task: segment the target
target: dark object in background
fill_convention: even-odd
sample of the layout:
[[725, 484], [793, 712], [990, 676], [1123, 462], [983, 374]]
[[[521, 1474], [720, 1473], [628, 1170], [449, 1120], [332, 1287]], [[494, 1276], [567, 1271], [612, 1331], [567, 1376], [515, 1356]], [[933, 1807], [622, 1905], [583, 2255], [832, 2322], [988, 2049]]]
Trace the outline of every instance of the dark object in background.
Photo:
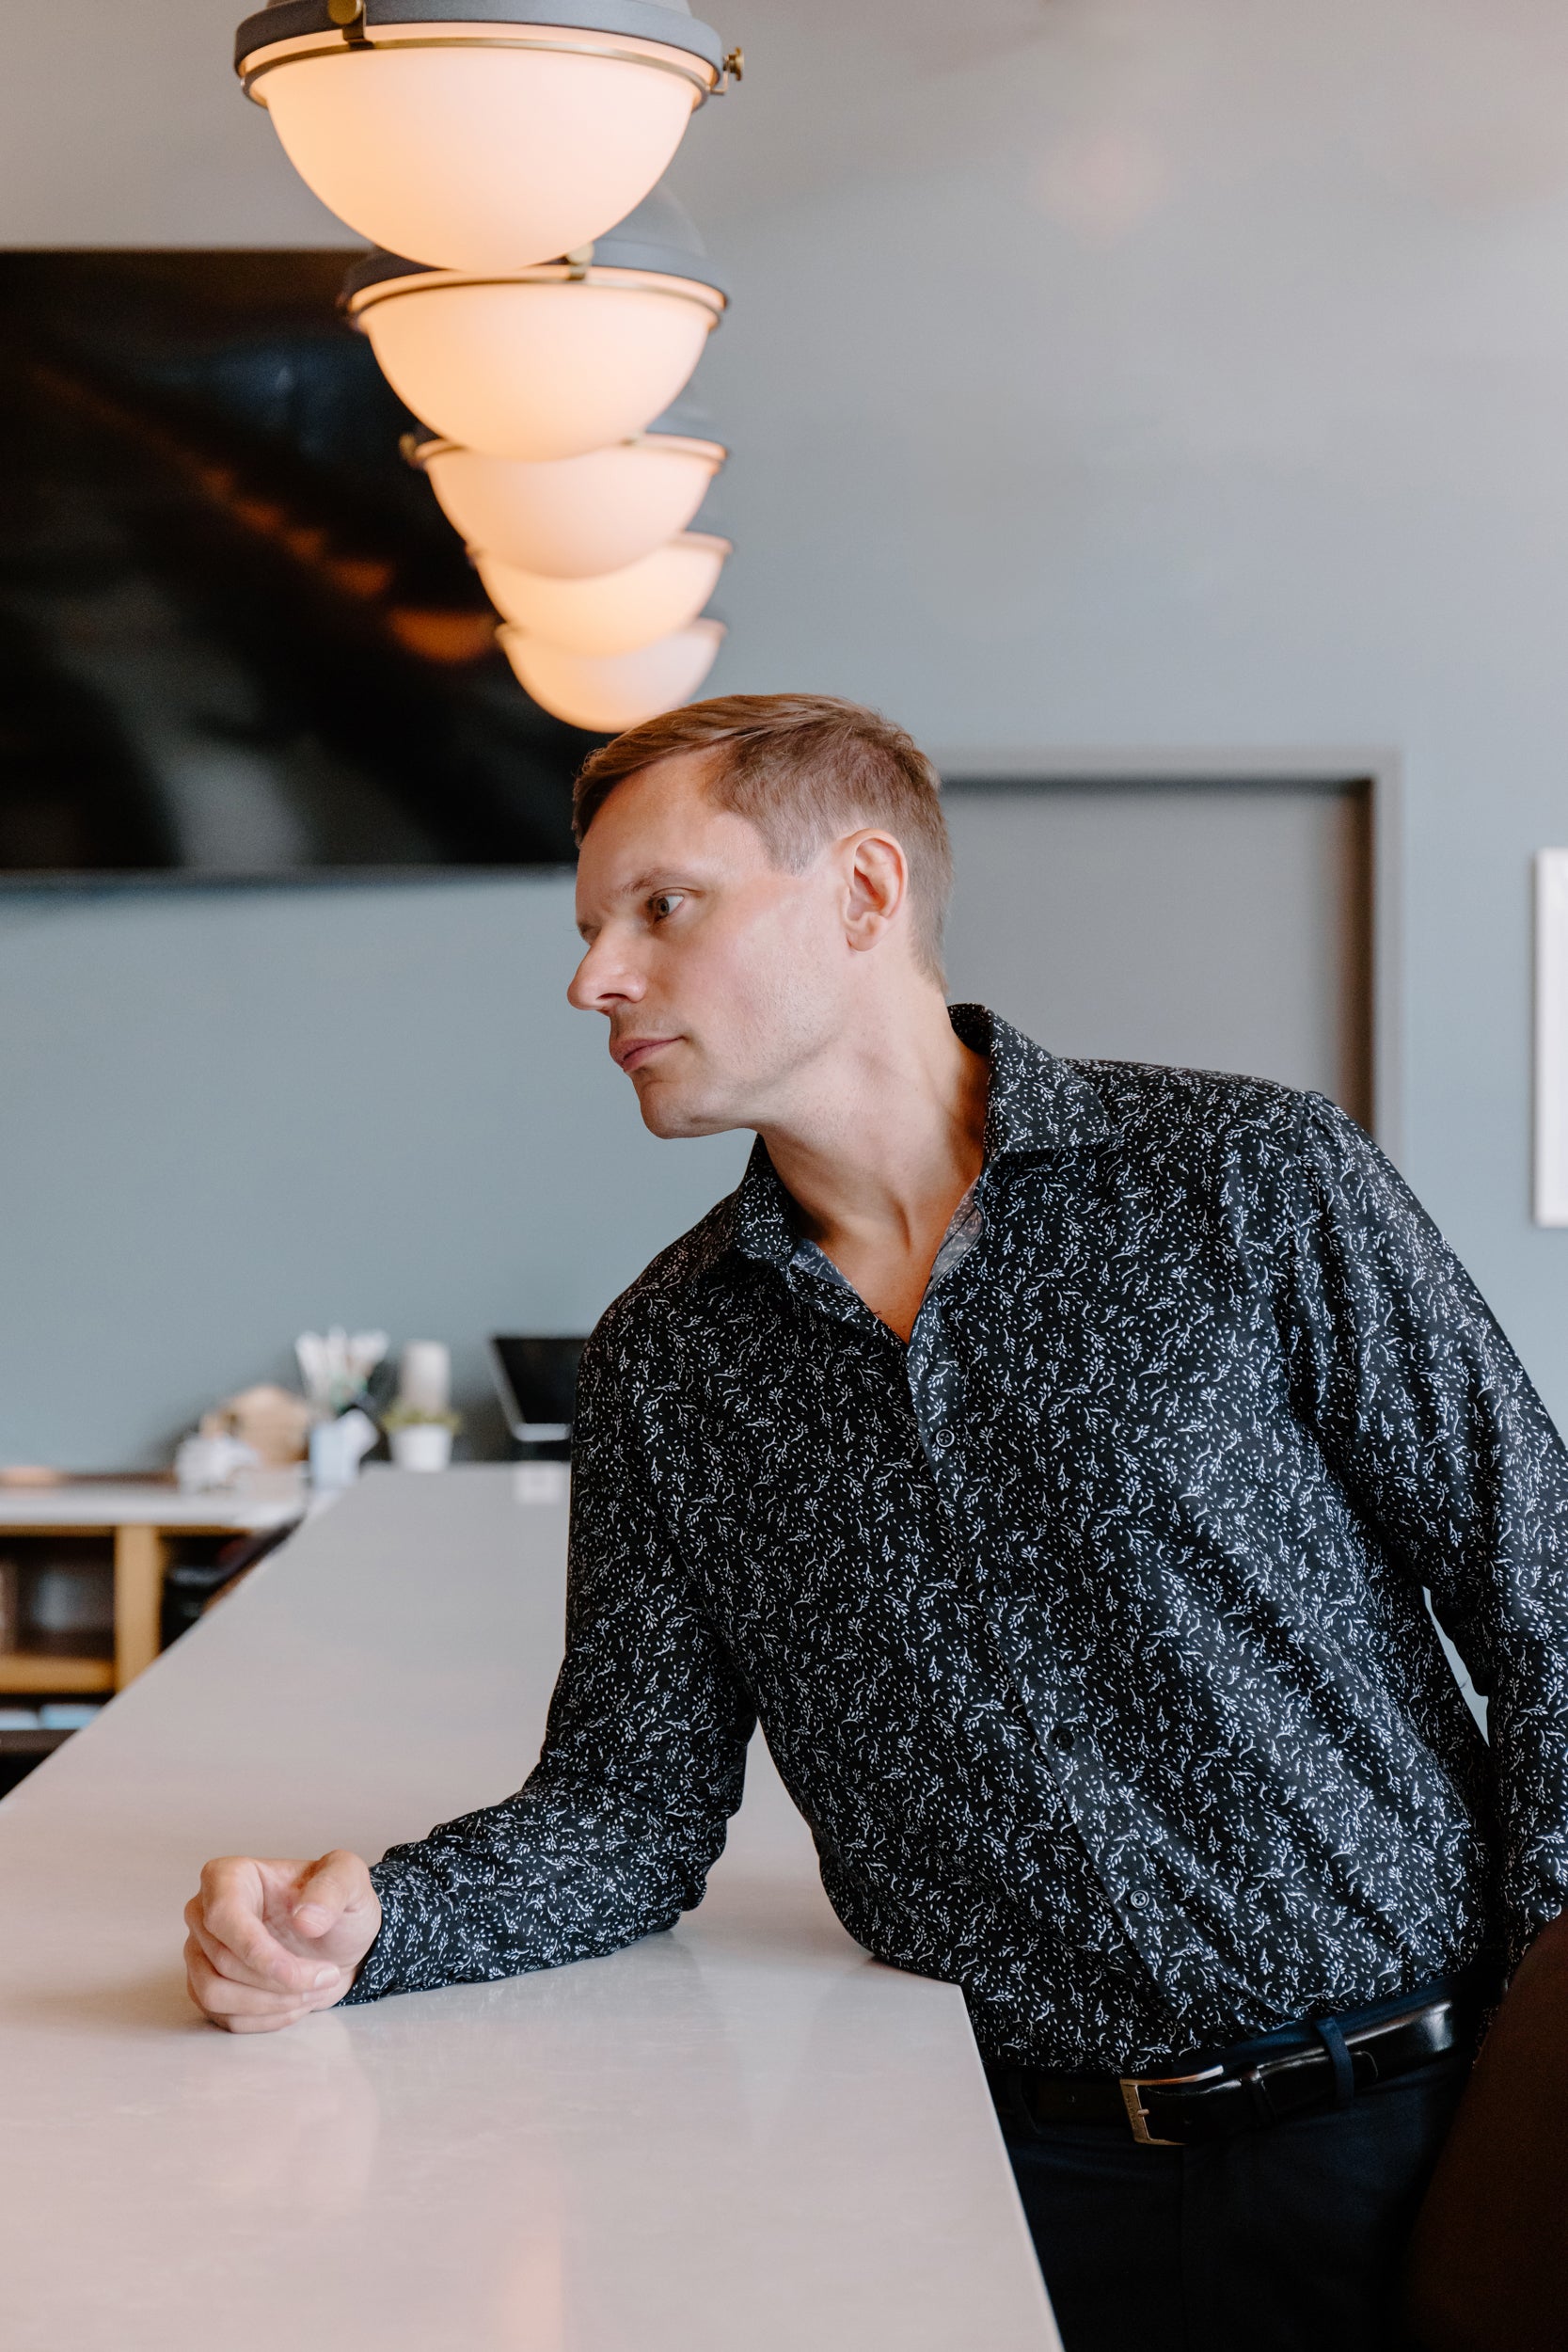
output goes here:
[[1567, 1913], [1544, 1929], [1521, 1963], [1487, 2035], [1413, 2234], [1408, 2273], [1407, 2320], [1412, 2342], [1423, 2352], [1563, 2352], [1568, 2345], [1568, 1916]]
[[510, 1434], [525, 1458], [569, 1460], [578, 1363], [586, 1342], [583, 1337], [493, 1336], [488, 1343], [496, 1384]]
[[73, 1735], [63, 1729], [40, 1729], [34, 1731], [8, 1731], [0, 1747], [0, 1797], [7, 1795], [46, 1757]]
[[165, 1572], [161, 1616], [161, 1647], [166, 1648], [195, 1623], [210, 1605], [281, 1543], [293, 1529], [286, 1528], [239, 1535], [225, 1545], [212, 1561], [175, 1561]]
[[343, 252], [0, 252], [0, 394], [7, 421], [6, 464], [0, 470], [0, 878], [38, 882], [80, 877], [243, 880], [570, 864], [570, 780], [594, 739], [553, 720], [527, 699], [493, 640], [495, 615], [426, 483], [404, 464], [397, 444], [413, 421], [334, 306]]

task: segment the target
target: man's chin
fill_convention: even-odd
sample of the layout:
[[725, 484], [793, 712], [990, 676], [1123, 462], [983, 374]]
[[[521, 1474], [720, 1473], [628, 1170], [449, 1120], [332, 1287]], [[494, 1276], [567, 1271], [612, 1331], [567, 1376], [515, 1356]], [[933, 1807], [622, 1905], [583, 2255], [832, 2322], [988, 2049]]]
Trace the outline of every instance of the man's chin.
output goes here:
[[652, 1073], [638, 1089], [639, 1107], [645, 1127], [659, 1139], [686, 1139], [727, 1131], [740, 1122], [715, 1111], [712, 1105], [702, 1105], [678, 1086], [658, 1080]]

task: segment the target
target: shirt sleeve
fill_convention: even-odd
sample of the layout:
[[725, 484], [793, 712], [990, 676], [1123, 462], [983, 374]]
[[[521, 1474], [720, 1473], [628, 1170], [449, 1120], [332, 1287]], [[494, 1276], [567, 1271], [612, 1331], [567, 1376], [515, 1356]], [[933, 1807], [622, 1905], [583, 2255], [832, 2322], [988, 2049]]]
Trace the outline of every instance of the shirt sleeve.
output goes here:
[[626, 1347], [601, 1327], [581, 1361], [574, 1453], [566, 1648], [538, 1766], [516, 1796], [436, 1828], [425, 1839], [391, 1849], [371, 1873], [383, 1907], [382, 1928], [346, 2000], [357, 2004], [397, 1992], [497, 1979], [608, 1953], [673, 1923], [699, 1902], [741, 1794], [754, 1710], [702, 1608], [662, 1519], [656, 1464], [641, 1441], [627, 1392]]
[[1431, 1593], [1434, 1608], [1488, 1705], [1503, 1915], [1511, 1963], [1568, 1901], [1568, 1454], [1528, 1378], [1462, 1265], [1388, 1161], [1351, 1120], [1322, 1097], [1304, 1097], [1288, 1192], [1288, 1347], [1297, 1407], [1314, 1427], [1343, 1488], [1385, 1552]]

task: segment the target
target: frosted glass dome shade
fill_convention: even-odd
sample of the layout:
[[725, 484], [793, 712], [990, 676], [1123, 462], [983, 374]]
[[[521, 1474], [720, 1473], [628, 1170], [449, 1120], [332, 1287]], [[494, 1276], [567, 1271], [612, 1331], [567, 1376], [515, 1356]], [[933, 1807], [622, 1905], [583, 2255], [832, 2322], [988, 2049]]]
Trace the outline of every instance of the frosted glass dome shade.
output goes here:
[[372, 0], [368, 24], [336, 29], [325, 0], [285, 0], [241, 25], [236, 56], [247, 94], [266, 108], [293, 167], [326, 206], [367, 240], [434, 265], [475, 270], [517, 269], [578, 248], [620, 221], [655, 185], [676, 150], [693, 109], [720, 81], [719, 40], [684, 7], [637, 0], [562, 8], [562, 16], [602, 20], [575, 26], [531, 22], [529, 7], [475, 0], [470, 22], [448, 21], [418, 0]]
[[434, 271], [384, 280], [350, 294], [345, 307], [370, 339], [381, 369], [407, 406], [441, 437], [492, 456], [540, 463], [581, 455], [640, 433], [674, 400], [689, 380], [726, 301], [716, 286], [649, 271], [591, 267], [578, 274], [560, 263], [499, 279]]
[[725, 539], [689, 532], [621, 569], [596, 578], [562, 580], [523, 570], [476, 552], [475, 562], [483, 585], [505, 621], [563, 651], [602, 657], [628, 653], [684, 628], [699, 615], [711, 596], [732, 546]]
[[589, 578], [634, 564], [682, 532], [694, 516], [727, 453], [717, 441], [650, 432], [579, 456], [540, 463], [498, 459], [445, 442], [428, 443], [415, 453], [446, 516], [468, 546], [526, 571], [561, 579]]
[[519, 681], [536, 704], [567, 723], [593, 732], [620, 732], [692, 699], [706, 678], [725, 634], [722, 624], [707, 618], [631, 653], [607, 657], [577, 655], [505, 626], [497, 633]]

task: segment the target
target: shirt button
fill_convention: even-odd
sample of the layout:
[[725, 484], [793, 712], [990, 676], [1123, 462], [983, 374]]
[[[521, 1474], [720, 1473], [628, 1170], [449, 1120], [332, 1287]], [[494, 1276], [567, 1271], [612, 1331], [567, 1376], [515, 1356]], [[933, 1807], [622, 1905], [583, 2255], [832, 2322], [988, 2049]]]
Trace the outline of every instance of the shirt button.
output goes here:
[[1053, 1744], [1063, 1753], [1071, 1752], [1074, 1742], [1073, 1733], [1066, 1724], [1059, 1723], [1053, 1727], [1050, 1736]]
[[939, 1454], [944, 1454], [950, 1451], [956, 1442], [955, 1434], [948, 1428], [939, 1428], [932, 1435], [929, 1440], [930, 1451]]
[[1139, 1890], [1130, 1894], [1127, 1899], [1128, 1906], [1132, 1911], [1141, 1914], [1148, 1912], [1151, 1904], [1151, 1899], [1146, 1892]]

